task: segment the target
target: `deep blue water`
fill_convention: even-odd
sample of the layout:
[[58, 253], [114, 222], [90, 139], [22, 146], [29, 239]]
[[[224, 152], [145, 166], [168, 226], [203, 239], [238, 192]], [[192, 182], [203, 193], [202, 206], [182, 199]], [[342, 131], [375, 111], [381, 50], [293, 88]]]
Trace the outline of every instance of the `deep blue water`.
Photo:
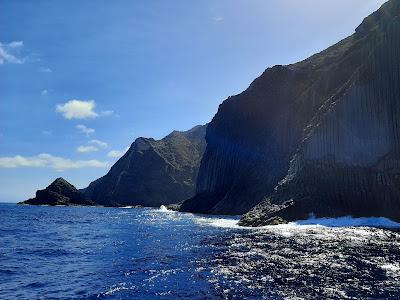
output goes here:
[[237, 228], [235, 219], [222, 219], [163, 211], [158, 209], [133, 209], [89, 207], [41, 207], [0, 204], [0, 299], [219, 299], [269, 299], [317, 298], [358, 299], [363, 298], [400, 299], [400, 235], [397, 231], [368, 228], [336, 228], [311, 225], [307, 226], [289, 225], [254, 230]]

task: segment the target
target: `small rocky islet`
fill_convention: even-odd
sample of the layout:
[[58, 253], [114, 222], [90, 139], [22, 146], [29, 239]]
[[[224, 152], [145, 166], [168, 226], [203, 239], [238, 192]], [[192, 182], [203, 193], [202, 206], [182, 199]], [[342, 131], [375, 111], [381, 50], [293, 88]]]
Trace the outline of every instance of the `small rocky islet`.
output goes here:
[[53, 206], [62, 205], [68, 206], [73, 205], [94, 205], [94, 202], [86, 198], [82, 192], [77, 189], [71, 184], [63, 178], [58, 178], [53, 182], [49, 186], [42, 190], [38, 190], [35, 197], [31, 199], [21, 202], [21, 204], [38, 205], [49, 205]]
[[155, 206], [166, 205], [184, 212], [235, 215], [244, 215], [239, 224], [247, 226], [258, 226], [283, 223], [307, 218], [312, 214], [317, 217], [385, 217], [400, 222], [400, 0], [390, 0], [362, 22], [353, 35], [299, 63], [269, 68], [242, 93], [228, 98], [220, 106], [217, 113], [207, 126], [198, 126], [186, 132], [174, 132], [161, 140], [138, 138], [125, 155], [121, 157], [106, 175], [93, 182], [86, 189], [78, 190], [63, 179], [58, 179], [47, 188], [36, 193], [36, 197], [23, 202], [27, 204], [124, 206], [131, 205]]

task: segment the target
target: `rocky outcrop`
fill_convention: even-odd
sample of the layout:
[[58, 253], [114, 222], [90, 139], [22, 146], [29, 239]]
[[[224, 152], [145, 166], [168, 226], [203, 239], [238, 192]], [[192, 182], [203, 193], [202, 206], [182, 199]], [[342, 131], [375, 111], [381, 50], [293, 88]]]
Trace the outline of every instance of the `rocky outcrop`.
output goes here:
[[197, 126], [186, 132], [175, 131], [159, 141], [151, 138], [137, 138], [127, 152], [117, 161], [106, 175], [91, 183], [86, 189], [82, 190], [86, 197], [91, 199], [98, 204], [108, 206], [115, 206], [138, 205], [154, 207], [179, 202], [194, 196], [197, 176], [201, 158], [205, 149], [205, 134], [206, 126]]
[[196, 196], [181, 204], [181, 211], [226, 214], [240, 214], [256, 207], [242, 218], [240, 224], [254, 226], [279, 223], [307, 218], [311, 213], [318, 217], [351, 215], [356, 216], [384, 216], [400, 221], [400, 144], [399, 140], [400, 96], [400, 0], [390, 0], [379, 10], [364, 20], [353, 35], [322, 52], [296, 64], [285, 66], [278, 66], [268, 69], [242, 93], [224, 101], [207, 129], [207, 147], [199, 172]]
[[19, 204], [42, 205], [68, 205], [93, 205], [94, 203], [86, 198], [83, 193], [78, 190], [71, 184], [63, 178], [57, 178], [54, 182], [49, 185], [46, 189], [42, 190], [38, 190], [36, 193], [36, 197], [25, 201]]

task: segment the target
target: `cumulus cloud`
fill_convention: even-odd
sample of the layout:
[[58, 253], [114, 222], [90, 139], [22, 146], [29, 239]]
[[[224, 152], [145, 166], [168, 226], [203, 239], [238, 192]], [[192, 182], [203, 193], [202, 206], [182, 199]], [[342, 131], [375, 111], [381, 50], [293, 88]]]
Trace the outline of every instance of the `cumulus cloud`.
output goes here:
[[1, 43], [0, 41], [0, 65], [7, 63], [14, 64], [23, 64], [26, 60], [26, 58], [21, 58], [17, 56], [18, 48], [24, 47], [23, 46], [23, 41], [12, 41], [14, 42], [6, 43]]
[[84, 100], [72, 99], [63, 104], [58, 104], [56, 107], [56, 112], [61, 113], [63, 117], [69, 120], [74, 119], [82, 119], [95, 118], [101, 116], [110, 116], [114, 114], [114, 111], [111, 110], [107, 110], [99, 112], [95, 112], [96, 102], [93, 100]]
[[128, 147], [125, 149], [120, 151], [118, 150], [113, 150], [108, 152], [107, 155], [108, 157], [113, 158], [118, 158], [124, 155], [129, 149], [129, 147]]
[[80, 124], [75, 127], [81, 132], [87, 135], [88, 136], [96, 131], [95, 130], [95, 129], [87, 127], [87, 126]]
[[109, 163], [101, 161], [95, 160], [73, 160], [65, 158], [55, 156], [45, 153], [43, 153], [35, 156], [27, 157], [18, 155], [11, 157], [0, 157], [0, 168], [40, 168], [48, 168], [57, 170], [61, 171], [69, 169], [90, 168], [104, 168], [109, 167]]
[[81, 146], [77, 147], [76, 151], [80, 153], [88, 153], [100, 151], [99, 150], [97, 147], [90, 145], [86, 145], [88, 146]]
[[105, 142], [95, 139], [91, 140], [90, 139], [89, 144], [90, 144], [94, 145], [100, 148], [103, 148], [104, 149], [108, 147], [108, 144]]
[[56, 111], [62, 114], [64, 118], [69, 120], [74, 119], [80, 119], [95, 118], [99, 116], [94, 110], [96, 105], [95, 100], [81, 100], [73, 99], [63, 104], [56, 105]]

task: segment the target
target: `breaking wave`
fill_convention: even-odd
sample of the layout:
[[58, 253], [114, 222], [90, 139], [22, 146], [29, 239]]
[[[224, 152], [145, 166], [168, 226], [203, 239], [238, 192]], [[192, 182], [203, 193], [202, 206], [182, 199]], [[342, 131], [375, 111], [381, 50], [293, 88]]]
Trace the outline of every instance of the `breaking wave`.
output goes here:
[[294, 222], [294, 224], [301, 225], [318, 225], [326, 227], [365, 227], [386, 228], [400, 228], [400, 223], [398, 223], [389, 219], [381, 217], [370, 217], [354, 218], [350, 216], [334, 218], [311, 218], [307, 220]]
[[159, 211], [164, 212], [174, 212], [176, 211], [170, 210], [164, 205], [161, 205], [159, 209]]
[[349, 216], [344, 217], [334, 218], [313, 218], [291, 222], [287, 224], [269, 226], [255, 227], [246, 227], [238, 225], [239, 219], [237, 218], [214, 218], [210, 217], [204, 218], [199, 217], [196, 221], [202, 224], [206, 224], [211, 226], [225, 228], [249, 230], [249, 229], [254, 230], [268, 229], [269, 230], [273, 228], [280, 229], [289, 228], [293, 228], [303, 229], [315, 227], [353, 227], [368, 227], [377, 228], [400, 229], [400, 223], [381, 217], [368, 217], [356, 218]]

